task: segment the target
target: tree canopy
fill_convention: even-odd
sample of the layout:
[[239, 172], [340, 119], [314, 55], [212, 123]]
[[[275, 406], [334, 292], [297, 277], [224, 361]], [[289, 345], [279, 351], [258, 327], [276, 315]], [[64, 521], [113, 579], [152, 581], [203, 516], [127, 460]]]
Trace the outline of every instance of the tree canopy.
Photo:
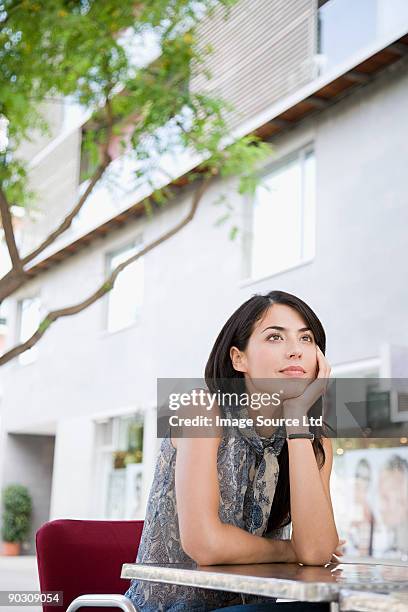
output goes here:
[[[201, 160], [195, 171], [188, 174], [188, 179], [198, 184], [188, 221], [192, 219], [205, 185], [215, 176], [238, 176], [240, 193], [254, 191], [258, 162], [268, 154], [269, 147], [252, 134], [234, 141], [229, 131], [226, 113], [232, 109], [208, 89], [199, 92], [194, 86], [194, 76], [206, 70], [206, 56], [212, 51], [200, 44], [199, 25], [204, 16], [216, 10], [233, 10], [234, 0], [105, 0], [0, 0], [0, 116], [8, 121], [8, 143], [0, 153], [0, 208], [2, 224], [12, 266], [0, 283], [0, 301], [29, 281], [29, 264], [68, 228], [99, 181], [106, 179], [112, 167], [112, 147], [119, 147], [121, 152], [135, 160], [134, 186], [151, 181], [152, 196], [146, 199], [147, 212], [152, 212], [152, 204], [163, 206], [171, 195], [171, 190], [155, 184], [151, 171], [152, 146], [159, 155], [171, 151], [189, 151]], [[87, 189], [72, 205], [72, 210], [31, 253], [20, 254], [14, 240], [11, 206], [29, 207], [35, 196], [31, 191], [26, 162], [19, 153], [22, 143], [49, 129], [47, 117], [44, 113], [45, 102], [67, 99], [89, 110], [90, 117], [82, 140], [90, 159]], [[148, 62], [143, 57], [147, 40], [157, 47], [157, 52]], [[99, 288], [98, 298], [112, 288], [117, 273]], [[0, 358], [1, 364], [30, 346], [26, 345]], [[43, 322], [35, 343], [54, 319], [48, 317]], [[75, 308], [62, 316], [81, 311]]]

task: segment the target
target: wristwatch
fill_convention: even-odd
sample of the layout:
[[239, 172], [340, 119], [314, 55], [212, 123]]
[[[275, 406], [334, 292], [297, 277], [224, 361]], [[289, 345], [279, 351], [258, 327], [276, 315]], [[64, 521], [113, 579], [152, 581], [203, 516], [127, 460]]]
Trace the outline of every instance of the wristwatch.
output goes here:
[[288, 434], [287, 439], [291, 439], [302, 438], [310, 439], [312, 442], [314, 439], [314, 433], [310, 432], [305, 432], [303, 433], [292, 433]]

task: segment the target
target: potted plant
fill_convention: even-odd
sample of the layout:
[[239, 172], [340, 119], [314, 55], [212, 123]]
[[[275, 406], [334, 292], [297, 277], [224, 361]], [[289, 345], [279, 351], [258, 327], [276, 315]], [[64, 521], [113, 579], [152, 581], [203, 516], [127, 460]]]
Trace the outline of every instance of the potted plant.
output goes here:
[[2, 525], [3, 551], [3, 555], [16, 555], [20, 554], [21, 543], [27, 538], [30, 530], [30, 520], [32, 508], [32, 504], [31, 497], [26, 487], [18, 484], [10, 484], [3, 489], [3, 521]]

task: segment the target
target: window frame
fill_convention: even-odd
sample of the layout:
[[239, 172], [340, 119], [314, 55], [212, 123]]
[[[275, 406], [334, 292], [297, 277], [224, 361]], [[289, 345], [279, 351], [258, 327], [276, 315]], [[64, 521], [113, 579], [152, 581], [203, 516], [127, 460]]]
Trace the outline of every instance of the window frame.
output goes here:
[[[142, 422], [143, 428], [143, 436], [142, 445], [144, 450], [146, 446], [146, 423], [145, 412], [142, 408], [134, 406], [128, 410], [124, 410], [103, 416], [94, 415], [93, 419], [94, 431], [94, 445], [93, 449], [94, 467], [94, 485], [93, 489], [94, 503], [93, 511], [100, 519], [107, 520], [117, 520], [119, 519], [108, 515], [109, 489], [109, 477], [115, 471], [114, 464], [114, 453], [120, 450], [121, 421], [132, 420]], [[124, 515], [118, 520], [134, 519], [134, 517], [128, 516], [129, 508], [127, 504], [128, 500], [126, 496], [126, 483], [123, 491], [125, 494], [122, 500], [124, 507]], [[145, 457], [143, 453], [143, 460], [136, 464], [141, 474], [142, 483], [146, 477], [146, 468]], [[102, 427], [107, 424], [110, 428], [110, 439], [107, 443], [102, 441], [103, 435]], [[143, 503], [144, 488], [144, 484], [142, 484], [142, 501]], [[126, 481], [127, 472], [123, 472]], [[117, 469], [126, 470], [126, 468], [115, 468]]]
[[[31, 301], [38, 300], [39, 310], [39, 323], [41, 322], [41, 318], [43, 314], [41, 297], [40, 293], [35, 293], [37, 294], [23, 296], [17, 300], [17, 311], [15, 335], [15, 343], [20, 344], [26, 341], [22, 339], [23, 308], [23, 303], [28, 300]], [[37, 362], [38, 358], [38, 342], [28, 351], [19, 354], [17, 362], [19, 366], [27, 366]]]
[[[104, 302], [103, 323], [103, 330], [104, 334], [111, 335], [141, 324], [144, 296], [144, 287], [145, 283], [143, 277], [143, 287], [142, 304], [139, 315], [133, 321], [115, 329], [110, 329], [109, 324], [109, 316], [110, 298], [113, 291], [115, 291], [115, 285], [112, 290], [107, 292]], [[135, 237], [121, 245], [109, 251], [105, 252], [105, 277], [109, 276], [112, 271], [111, 264], [112, 259], [127, 250], [137, 247], [142, 250], [143, 246], [143, 236], [141, 232]], [[140, 260], [144, 261], [144, 255]]]
[[[297, 160], [300, 165], [301, 178], [300, 193], [300, 212], [299, 219], [301, 244], [300, 246], [301, 256], [300, 260], [293, 264], [288, 264], [276, 271], [271, 271], [265, 274], [258, 274], [254, 273], [252, 260], [254, 208], [256, 195], [248, 197], [244, 203], [243, 226], [244, 226], [243, 239], [243, 265], [242, 263], [243, 277], [239, 286], [243, 287], [266, 280], [273, 277], [313, 262], [316, 256], [317, 201], [316, 160], [316, 149], [314, 140], [311, 140], [299, 147], [284, 154], [266, 165], [259, 174], [260, 183], [264, 179], [280, 171], [284, 167]], [[305, 248], [305, 188], [304, 184], [305, 180], [305, 161], [311, 152], [314, 158], [314, 190], [313, 213], [313, 225], [314, 229], [312, 238], [313, 244], [313, 256], [305, 256], [304, 252]]]

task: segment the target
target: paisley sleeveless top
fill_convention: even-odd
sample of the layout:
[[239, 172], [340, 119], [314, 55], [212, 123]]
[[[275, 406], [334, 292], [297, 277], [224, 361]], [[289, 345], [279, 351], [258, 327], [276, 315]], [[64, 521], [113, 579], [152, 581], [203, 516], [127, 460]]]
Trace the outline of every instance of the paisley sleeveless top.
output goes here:
[[[267, 533], [267, 525], [279, 473], [278, 456], [285, 442], [285, 432], [283, 426], [277, 429], [271, 438], [261, 438], [253, 427], [241, 428], [225, 428], [218, 450], [217, 462], [220, 496], [219, 515], [221, 522], [232, 524], [253, 534], [278, 539], [290, 538], [290, 525]], [[185, 553], [181, 545], [177, 514], [175, 486], [175, 473], [176, 451], [171, 442], [170, 431], [162, 441], [147, 505], [145, 522], [136, 563], [186, 563], [195, 567], [195, 562]], [[239, 595], [235, 593], [169, 584], [148, 582], [134, 579], [125, 595], [131, 599], [140, 612], [208, 612], [217, 608], [235, 604], [273, 602], [277, 599], [250, 595]], [[245, 408], [238, 410], [234, 408], [234, 416], [248, 416]]]

